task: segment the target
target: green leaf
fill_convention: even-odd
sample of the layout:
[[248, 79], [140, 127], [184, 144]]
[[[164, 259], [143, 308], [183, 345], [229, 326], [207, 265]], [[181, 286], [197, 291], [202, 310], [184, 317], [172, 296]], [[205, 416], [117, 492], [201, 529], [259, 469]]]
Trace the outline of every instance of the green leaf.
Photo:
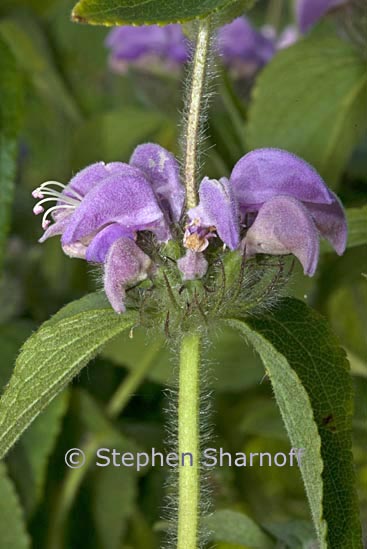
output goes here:
[[157, 141], [157, 135], [170, 123], [168, 119], [157, 112], [130, 107], [104, 113], [89, 120], [78, 128], [73, 141], [74, 147], [74, 164], [80, 167], [101, 158], [106, 162], [129, 158], [135, 146], [142, 142]]
[[330, 184], [335, 183], [340, 176], [354, 147], [367, 125], [367, 74], [365, 68], [365, 62], [351, 44], [343, 41], [333, 34], [328, 34], [323, 26], [295, 45], [278, 53], [260, 75], [253, 93], [253, 100], [249, 111], [248, 142], [250, 148], [267, 147], [283, 148], [299, 155], [313, 165]]
[[131, 311], [119, 316], [115, 313], [100, 294], [92, 294], [63, 308], [53, 318], [42, 325], [38, 331], [29, 338], [23, 347], [16, 364], [14, 372], [0, 402], [0, 457], [2, 457], [22, 433], [45, 407], [90, 360], [100, 351], [101, 347], [116, 335], [134, 325], [137, 319], [136, 313]]
[[[96, 529], [96, 533], [100, 543], [100, 547], [104, 547], [110, 549], [117, 549], [121, 547], [121, 540], [127, 528], [127, 522], [134, 510], [134, 506], [137, 494], [137, 473], [133, 468], [119, 467], [111, 467], [102, 468], [96, 472], [94, 481], [93, 492], [93, 513]], [[117, 448], [121, 452], [126, 450]]]
[[304, 521], [289, 521], [291, 522], [266, 524], [266, 529], [279, 540], [286, 544], [290, 549], [310, 549], [311, 547], [315, 547], [314, 532], [311, 523]]
[[13, 199], [14, 189], [14, 181], [16, 173], [17, 143], [17, 138], [20, 125], [20, 114], [22, 110], [22, 81], [16, 66], [16, 61], [5, 43], [0, 38], [0, 95], [1, 99], [0, 104], [0, 271], [2, 268], [6, 238], [9, 229], [10, 219], [10, 213]]
[[[24, 434], [20, 443], [16, 445], [10, 457], [12, 461], [11, 471], [21, 492], [23, 504], [26, 508], [27, 514], [32, 514], [41, 499], [46, 478], [48, 462], [54, 448], [60, 432], [62, 420], [66, 412], [69, 400], [69, 392], [65, 392], [54, 399], [44, 412], [38, 416], [30, 427]], [[13, 460], [16, 463], [14, 468]]]
[[210, 541], [215, 542], [227, 542], [253, 548], [264, 549], [269, 549], [274, 547], [274, 542], [251, 518], [244, 514], [230, 510], [222, 510], [214, 513], [209, 517], [204, 520], [205, 528], [210, 532], [209, 537]]
[[[348, 227], [348, 233], [347, 248], [351, 248], [367, 244], [367, 206], [363, 206], [359, 208], [350, 208], [346, 209], [346, 215]], [[332, 249], [331, 245], [327, 241], [323, 240], [321, 243], [321, 251], [331, 251]]]
[[198, 2], [197, 0], [186, 0], [183, 2], [180, 0], [135, 0], [133, 4], [128, 0], [115, 0], [112, 6], [110, 0], [80, 0], [76, 5], [72, 13], [72, 19], [77, 22], [101, 25], [122, 25], [133, 24], [137, 25], [150, 24], [162, 24], [183, 22], [205, 17], [213, 13], [226, 9], [235, 8], [238, 3], [243, 9], [247, 6], [251, 6], [253, 0], [246, 2], [243, 0], [202, 0]]
[[5, 18], [0, 21], [0, 36], [8, 46], [12, 52], [19, 66], [25, 73], [29, 80], [40, 95], [75, 122], [79, 120], [79, 113], [73, 97], [70, 94], [62, 78], [56, 68], [50, 52], [50, 48], [46, 38], [35, 21], [30, 18]]
[[28, 321], [18, 321], [16, 322], [8, 322], [10, 323], [0, 325], [0, 344], [1, 352], [0, 375], [0, 391], [1, 391], [10, 378], [17, 355], [21, 346], [34, 329], [33, 323]]
[[5, 549], [7, 548], [18, 549], [26, 549], [30, 547], [30, 541], [25, 528], [23, 514], [13, 485], [7, 475], [5, 465], [0, 462], [0, 546]]
[[[262, 378], [261, 362], [251, 349], [238, 339], [237, 333], [225, 326], [220, 332], [212, 334], [209, 345], [203, 350], [203, 359], [212, 366], [213, 374], [213, 387], [216, 391], [225, 392], [238, 392], [258, 384]], [[132, 339], [127, 332], [113, 339], [102, 351], [103, 356], [107, 358], [117, 365], [123, 366], [132, 371], [140, 366], [142, 361], [150, 361], [151, 365], [147, 374], [148, 379], [163, 385], [176, 384], [173, 376], [172, 359], [169, 350], [164, 344], [164, 337], [158, 334], [154, 334], [154, 340], [144, 329], [138, 328], [134, 330]], [[246, 369], [241, 365], [244, 357], [246, 361]]]
[[239, 329], [260, 354], [272, 383], [275, 395], [289, 436], [293, 447], [306, 449], [300, 467], [321, 548], [331, 547], [335, 549], [353, 549], [362, 547], [352, 454], [351, 422], [352, 410], [352, 390], [346, 355], [331, 332], [326, 321], [303, 303], [291, 298], [281, 299], [274, 311], [257, 318], [229, 320], [230, 325]]
[[348, 248], [367, 244], [367, 205], [360, 208], [350, 208], [346, 210], [347, 221], [348, 225], [348, 240], [347, 244]]

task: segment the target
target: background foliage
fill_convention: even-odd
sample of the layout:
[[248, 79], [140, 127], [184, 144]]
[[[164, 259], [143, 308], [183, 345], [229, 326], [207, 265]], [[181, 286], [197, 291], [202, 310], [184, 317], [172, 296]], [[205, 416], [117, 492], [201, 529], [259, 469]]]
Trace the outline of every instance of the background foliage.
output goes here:
[[[93, 450], [105, 444], [125, 450], [164, 448], [167, 399], [165, 390], [173, 385], [174, 362], [163, 342], [135, 330], [133, 339], [121, 332], [134, 324], [135, 318], [116, 319], [100, 293], [82, 297], [101, 288], [99, 271], [88, 273], [84, 262], [65, 258], [56, 239], [37, 245], [42, 230], [32, 214], [31, 190], [49, 178], [67, 182], [71, 174], [95, 160], [127, 160], [136, 144], [152, 140], [177, 153], [182, 87], [179, 78], [131, 69], [124, 77], [109, 73], [103, 44], [107, 29], [71, 24], [72, 0], [5, 0], [0, 7], [0, 262], [5, 258], [0, 286], [0, 385], [3, 390], [10, 377], [21, 345], [43, 322], [48, 321], [24, 346], [16, 367], [22, 384], [15, 384], [0, 405], [0, 424], [22, 431], [33, 417], [23, 386], [32, 382], [26, 369], [34, 354], [44, 353], [45, 375], [35, 389], [40, 403], [48, 401], [49, 378], [60, 388], [96, 353], [86, 345], [86, 336], [95, 330], [102, 344], [117, 335], [31, 425], [0, 466], [0, 546], [5, 548], [44, 548], [158, 549], [167, 525], [161, 520], [167, 470], [157, 468], [140, 471], [92, 467]], [[325, 246], [316, 278], [306, 280], [297, 266], [287, 291], [326, 317], [350, 359], [352, 377], [346, 369], [345, 358], [333, 338], [326, 348], [320, 334], [330, 330], [318, 315], [312, 316], [303, 303], [298, 305], [304, 328], [301, 335], [305, 353], [297, 356], [291, 352], [291, 339], [299, 336], [299, 316], [293, 320], [291, 304], [286, 310], [290, 340], [264, 320], [239, 326], [230, 321], [214, 334], [204, 353], [209, 385], [213, 390], [213, 441], [230, 452], [289, 452], [288, 432], [294, 446], [319, 437], [324, 441], [323, 457], [331, 467], [334, 448], [344, 444], [345, 418], [353, 422], [353, 448], [362, 521], [367, 522], [367, 344], [365, 334], [367, 303], [366, 201], [367, 197], [366, 61], [329, 21], [320, 25], [302, 41], [275, 56], [252, 85], [236, 82], [219, 66], [218, 92], [211, 109], [205, 171], [214, 177], [229, 173], [236, 160], [251, 148], [263, 146], [285, 147], [312, 162], [347, 206], [350, 231], [348, 251], [339, 259]], [[255, 467], [242, 469], [225, 467], [215, 469], [208, 478], [218, 512], [207, 520], [212, 540], [221, 549], [256, 547], [311, 548], [316, 539], [299, 469]], [[313, 487], [313, 513], [328, 522], [335, 535], [332, 548], [353, 546], [355, 504], [348, 492], [333, 506], [338, 475], [354, 476], [348, 464], [336, 463], [325, 473], [325, 494], [336, 515], [321, 514], [319, 479], [323, 465], [316, 454], [311, 470], [302, 471], [304, 481]], [[183, 19], [204, 15], [208, 9], [231, 6], [235, 2], [176, 2], [187, 11], [178, 15]], [[63, 455], [71, 447], [83, 447], [91, 465], [77, 470], [67, 470]], [[42, 346], [54, 329], [63, 333], [64, 345], [51, 350]], [[293, 425], [281, 420], [283, 398], [293, 402]], [[259, 2], [251, 15], [260, 25], [269, 14], [266, 2]], [[1, 428], [0, 441], [2, 452], [13, 442], [12, 430]], [[342, 413], [330, 422], [325, 402], [330, 402]], [[283, 11], [282, 27], [292, 18], [290, 2]], [[247, 341], [252, 340], [263, 358], [267, 373]], [[77, 15], [82, 17], [93, 2], [82, 0]], [[326, 358], [320, 371], [313, 366], [313, 356]], [[306, 429], [300, 428], [302, 413], [310, 411]], [[115, 393], [125, 380], [129, 389], [127, 395]], [[271, 349], [256, 343], [262, 336], [272, 343]], [[81, 298], [77, 306], [70, 305], [49, 320], [62, 306]], [[171, 19], [172, 2], [164, 2], [166, 16]], [[240, 328], [247, 340], [240, 339], [233, 330]], [[85, 324], [76, 329], [80, 313]], [[152, 10], [141, 17], [155, 19]]]

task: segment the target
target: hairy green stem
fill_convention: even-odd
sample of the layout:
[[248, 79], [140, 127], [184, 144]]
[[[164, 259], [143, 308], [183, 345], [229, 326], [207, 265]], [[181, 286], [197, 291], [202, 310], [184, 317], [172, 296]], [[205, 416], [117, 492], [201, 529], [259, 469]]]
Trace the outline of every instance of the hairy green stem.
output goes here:
[[197, 191], [196, 178], [198, 170], [200, 147], [200, 131], [203, 123], [204, 113], [202, 107], [209, 61], [210, 61], [211, 25], [210, 17], [202, 20], [199, 24], [192, 68], [191, 82], [188, 100], [187, 111], [187, 119], [185, 141], [184, 173], [186, 192], [186, 205], [188, 209], [197, 206]]
[[[178, 522], [177, 549], [196, 549], [198, 542], [198, 527], [200, 507], [200, 434], [199, 414], [200, 410], [200, 335], [195, 333], [184, 335], [181, 345], [179, 381], [178, 414], [178, 450], [180, 458], [178, 486]], [[187, 453], [192, 455], [192, 465], [187, 455], [181, 462], [181, 456]]]

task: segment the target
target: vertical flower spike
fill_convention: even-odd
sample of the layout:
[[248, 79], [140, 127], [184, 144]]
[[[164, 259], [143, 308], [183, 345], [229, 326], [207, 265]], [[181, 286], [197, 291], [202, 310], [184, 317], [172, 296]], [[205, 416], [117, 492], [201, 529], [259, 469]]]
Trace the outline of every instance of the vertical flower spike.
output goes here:
[[168, 219], [175, 222], [179, 221], [181, 216], [184, 202], [184, 188], [180, 181], [179, 165], [174, 155], [159, 145], [150, 143], [138, 146], [133, 153], [130, 160], [130, 165], [140, 169], [146, 176], [149, 180], [163, 210], [167, 213]]
[[252, 73], [266, 64], [272, 58], [275, 53], [275, 48], [274, 41], [268, 38], [260, 32], [254, 29], [248, 19], [244, 17], [239, 17], [227, 25], [223, 26], [219, 31], [218, 36], [218, 45], [225, 64], [243, 73]]
[[115, 241], [108, 251], [105, 262], [104, 281], [104, 288], [107, 296], [112, 306], [117, 313], [121, 313], [125, 311], [125, 306], [124, 304], [126, 287], [131, 286], [146, 279], [153, 270], [153, 264], [149, 257], [129, 238], [122, 237]]
[[242, 244], [246, 255], [250, 257], [259, 253], [275, 255], [293, 254], [298, 258], [304, 269], [304, 273], [311, 276], [315, 273], [319, 255], [319, 236], [311, 216], [301, 202], [291, 197], [283, 196], [278, 196], [272, 198], [261, 207], [255, 221], [248, 231]]
[[349, 0], [298, 0], [296, 7], [296, 15], [299, 27], [302, 33], [306, 33], [314, 25], [324, 16], [330, 11], [346, 4]]
[[200, 184], [199, 193], [200, 202], [198, 206], [188, 211], [188, 215], [190, 222], [186, 229], [184, 244], [187, 248], [196, 251], [203, 251], [208, 245], [208, 239], [214, 236], [214, 231], [216, 231], [223, 242], [232, 250], [236, 249], [239, 244], [239, 221], [237, 205], [230, 185], [226, 178], [222, 178], [218, 181], [205, 177]]

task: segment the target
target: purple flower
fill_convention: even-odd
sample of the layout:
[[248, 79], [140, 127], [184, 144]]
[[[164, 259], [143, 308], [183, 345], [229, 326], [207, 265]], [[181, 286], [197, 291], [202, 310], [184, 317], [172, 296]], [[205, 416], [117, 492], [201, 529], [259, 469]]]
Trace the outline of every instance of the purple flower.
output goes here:
[[267, 64], [272, 58], [278, 50], [288, 47], [297, 41], [299, 36], [298, 32], [295, 26], [288, 26], [278, 36], [274, 27], [267, 25], [258, 30], [253, 27], [248, 19], [244, 17], [240, 17], [219, 29], [218, 38], [218, 44], [219, 50], [223, 58], [224, 63], [239, 76], [250, 76]]
[[109, 62], [111, 69], [119, 73], [125, 72], [129, 64], [142, 64], [146, 66], [153, 60], [158, 60], [165, 63], [169, 67], [179, 66], [185, 63], [188, 59], [188, 42], [181, 30], [181, 26], [177, 24], [172, 24], [167, 26], [147, 25], [138, 27], [128, 26], [115, 27], [108, 35], [105, 42], [106, 46], [110, 51]]
[[305, 33], [324, 16], [330, 11], [347, 3], [349, 0], [298, 0], [296, 7], [296, 15], [299, 27], [302, 33]]
[[[112, 305], [117, 312], [124, 310], [123, 299], [125, 285], [133, 284], [147, 277], [154, 269], [149, 258], [135, 243], [139, 231], [151, 231], [159, 242], [167, 242], [171, 237], [170, 224], [179, 220], [185, 197], [179, 179], [178, 165], [174, 156], [159, 145], [147, 144], [136, 148], [128, 164], [120, 162], [105, 163], [98, 162], [78, 172], [66, 186], [58, 182], [52, 181], [44, 183], [32, 193], [39, 200], [34, 209], [35, 214], [43, 213], [42, 225], [45, 231], [41, 243], [51, 236], [60, 235], [62, 247], [67, 256], [83, 258], [93, 263], [103, 263], [105, 267], [104, 282], [106, 293]], [[56, 203], [45, 212], [43, 207], [50, 202]]]
[[201, 278], [206, 274], [208, 267], [208, 263], [203, 254], [194, 251], [188, 248], [184, 257], [183, 257], [177, 261], [177, 265], [183, 276], [183, 280], [193, 280]]
[[258, 69], [268, 63], [275, 53], [276, 48], [273, 40], [268, 38], [254, 28], [246, 17], [239, 17], [230, 23], [222, 27], [218, 33], [218, 45], [225, 64], [233, 69], [240, 74], [251, 75]]
[[[319, 254], [319, 236], [325, 237], [340, 256], [346, 248], [347, 228], [343, 207], [335, 194], [329, 189], [316, 171], [306, 162], [295, 155], [283, 150], [269, 148], [252, 151], [240, 159], [235, 166], [229, 180], [223, 178], [219, 181], [204, 179], [199, 189], [200, 201], [199, 206], [188, 211], [189, 220], [184, 239], [184, 244], [190, 251], [201, 252], [209, 245], [209, 240], [217, 234], [232, 251], [240, 246], [248, 258], [258, 253], [274, 255], [294, 254], [303, 266], [305, 274], [312, 276], [316, 270]], [[248, 229], [240, 245], [241, 227]]]

